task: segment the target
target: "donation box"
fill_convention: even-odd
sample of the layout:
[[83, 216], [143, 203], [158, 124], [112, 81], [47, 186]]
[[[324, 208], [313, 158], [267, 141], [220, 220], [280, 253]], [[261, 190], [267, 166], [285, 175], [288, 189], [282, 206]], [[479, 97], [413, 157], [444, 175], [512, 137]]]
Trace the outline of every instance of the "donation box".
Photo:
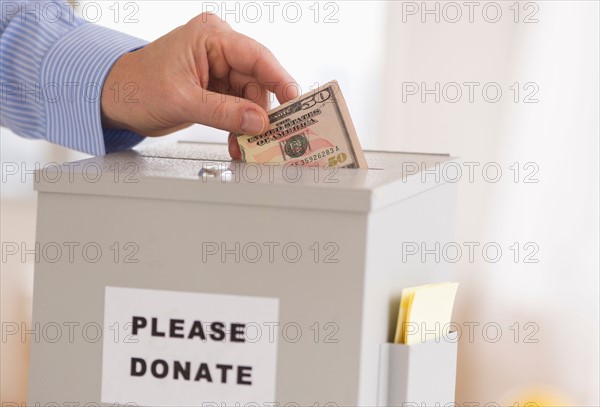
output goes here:
[[187, 142], [162, 144], [42, 169], [35, 180], [38, 196], [33, 325], [39, 334], [31, 344], [29, 404], [161, 406], [310, 406], [443, 405], [454, 401], [456, 346], [451, 340], [413, 345], [392, 345], [402, 288], [451, 280], [450, 263], [438, 262], [424, 251], [453, 239], [456, 185], [442, 176], [445, 168], [458, 164], [448, 155], [366, 152], [369, 170], [337, 169], [248, 164], [231, 161], [225, 145]]

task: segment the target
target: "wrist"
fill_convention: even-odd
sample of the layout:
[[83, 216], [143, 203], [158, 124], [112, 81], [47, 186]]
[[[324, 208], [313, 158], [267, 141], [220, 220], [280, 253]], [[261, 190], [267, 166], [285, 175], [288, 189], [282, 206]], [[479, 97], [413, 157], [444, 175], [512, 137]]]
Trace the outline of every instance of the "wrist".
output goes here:
[[102, 127], [108, 129], [127, 129], [126, 114], [121, 91], [126, 83], [131, 81], [128, 74], [128, 69], [129, 63], [132, 57], [132, 53], [126, 53], [119, 58], [112, 66], [103, 84], [101, 95], [101, 113]]

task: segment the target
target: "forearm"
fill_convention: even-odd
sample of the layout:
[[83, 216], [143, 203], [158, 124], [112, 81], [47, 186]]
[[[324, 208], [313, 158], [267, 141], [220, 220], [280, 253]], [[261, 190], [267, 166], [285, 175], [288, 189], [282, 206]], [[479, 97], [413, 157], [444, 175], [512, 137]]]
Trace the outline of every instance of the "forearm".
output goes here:
[[83, 21], [75, 16], [72, 9], [58, 2], [38, 1], [22, 1], [18, 2], [1, 2], [2, 18], [0, 24], [0, 52], [2, 56], [0, 66], [1, 100], [1, 124], [26, 137], [43, 139], [91, 154], [99, 155], [112, 151], [128, 148], [140, 142], [143, 138], [131, 132], [117, 129], [104, 129], [101, 120], [101, 91], [107, 76], [115, 61], [127, 52], [145, 45], [144, 41]]

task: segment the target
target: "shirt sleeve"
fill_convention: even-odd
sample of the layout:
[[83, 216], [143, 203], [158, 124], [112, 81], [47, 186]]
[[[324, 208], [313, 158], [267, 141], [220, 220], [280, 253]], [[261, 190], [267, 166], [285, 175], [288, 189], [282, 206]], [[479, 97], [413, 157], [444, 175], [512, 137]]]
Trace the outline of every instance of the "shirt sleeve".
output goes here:
[[[75, 16], [72, 7], [65, 2], [47, 1], [1, 1], [0, 43], [0, 125], [7, 127], [23, 137], [42, 139], [93, 155], [101, 155], [130, 148], [142, 141], [143, 137], [127, 130], [103, 129], [101, 122], [100, 100], [103, 84], [112, 66], [121, 55], [147, 45], [145, 41], [98, 25], [89, 23]], [[120, 89], [116, 96], [123, 100], [136, 96], [127, 91], [127, 84], [113, 84]]]

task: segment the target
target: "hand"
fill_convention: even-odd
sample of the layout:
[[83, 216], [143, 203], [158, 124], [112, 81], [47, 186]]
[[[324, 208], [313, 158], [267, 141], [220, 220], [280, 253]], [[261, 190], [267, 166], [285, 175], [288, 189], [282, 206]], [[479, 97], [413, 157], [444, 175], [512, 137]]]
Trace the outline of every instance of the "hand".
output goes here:
[[[267, 130], [269, 122], [266, 112], [269, 108], [269, 91], [274, 93], [281, 104], [298, 96], [297, 85], [268, 49], [257, 42], [232, 30], [229, 25], [213, 14], [203, 13], [187, 23], [139, 50], [123, 55], [113, 66], [107, 77], [102, 93], [101, 103], [103, 126], [110, 128], [124, 128], [145, 136], [162, 136], [197, 123], [207, 125], [234, 133], [259, 134]], [[130, 103], [118, 99], [110, 88], [116, 84], [121, 90], [125, 86], [134, 87], [135, 93], [130, 96]], [[241, 157], [236, 137], [229, 134], [229, 151], [233, 159]]]

